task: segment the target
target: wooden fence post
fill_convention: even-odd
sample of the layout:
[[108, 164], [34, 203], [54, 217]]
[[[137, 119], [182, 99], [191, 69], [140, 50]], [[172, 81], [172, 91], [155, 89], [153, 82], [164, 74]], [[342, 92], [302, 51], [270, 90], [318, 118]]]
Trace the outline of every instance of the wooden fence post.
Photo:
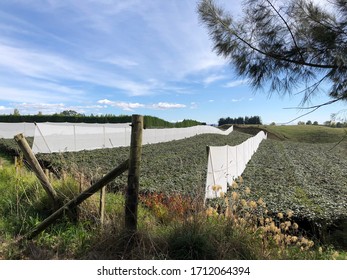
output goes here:
[[99, 206], [100, 218], [100, 223], [102, 227], [104, 225], [105, 213], [105, 202], [106, 196], [105, 198], [106, 194], [106, 187], [105, 185], [102, 189], [101, 187], [100, 194], [100, 199], [99, 203], [100, 202]]
[[139, 185], [140, 169], [140, 165], [142, 149], [142, 143], [143, 121], [143, 116], [139, 115], [132, 115], [132, 126], [131, 141], [129, 163], [128, 180], [128, 184], [126, 193], [125, 206], [125, 228], [130, 235], [132, 235], [136, 232], [137, 228], [137, 221], [138, 199]]
[[104, 186], [109, 183], [128, 169], [129, 165], [129, 160], [126, 160], [117, 167], [108, 173], [102, 178], [87, 189], [85, 190], [76, 197], [68, 202], [43, 221], [43, 222], [35, 227], [32, 232], [27, 235], [27, 239], [31, 239], [36, 236], [64, 214], [65, 211], [69, 211], [77, 207], [81, 203], [98, 191]]
[[31, 149], [24, 136], [21, 132], [20, 134], [16, 135], [14, 138], [17, 143], [22, 151], [26, 159], [35, 173], [42, 185], [51, 201], [53, 208], [56, 209], [59, 207], [59, 203], [57, 194], [54, 189], [51, 185], [34, 154]]
[[85, 182], [84, 173], [80, 173], [79, 176], [80, 174], [79, 183], [79, 192], [81, 193], [84, 189], [85, 187], [84, 186]]

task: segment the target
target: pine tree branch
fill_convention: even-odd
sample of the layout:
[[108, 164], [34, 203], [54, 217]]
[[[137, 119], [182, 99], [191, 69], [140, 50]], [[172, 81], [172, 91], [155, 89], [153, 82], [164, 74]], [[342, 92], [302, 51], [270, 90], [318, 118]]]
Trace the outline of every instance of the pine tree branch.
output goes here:
[[288, 124], [294, 121], [312, 113], [320, 108], [324, 106], [330, 105], [334, 103], [343, 99], [344, 98], [340, 97], [321, 104], [308, 107], [292, 107], [282, 108], [285, 109], [290, 109], [307, 110], [312, 110], [295, 118], [288, 122], [281, 124]]
[[204, 3], [208, 6], [208, 9], [210, 14], [219, 24], [224, 30], [224, 31], [237, 39], [246, 45], [251, 49], [263, 55], [274, 59], [277, 60], [304, 66], [326, 69], [337, 69], [338, 67], [337, 65], [321, 64], [312, 63], [301, 61], [290, 59], [285, 57], [281, 54], [278, 54], [264, 51], [258, 48], [239, 35], [232, 29], [230, 27], [226, 22], [222, 20], [218, 14], [217, 15], [216, 9], [212, 1], [207, 1], [209, 2], [208, 4], [206, 0]]
[[295, 47], [299, 54], [301, 58], [302, 62], [306, 63], [305, 62], [305, 60], [302, 54], [301, 49], [298, 45], [295, 38], [293, 33], [290, 27], [287, 22], [281, 14], [272, 3], [268, 0], [266, 0], [269, 5], [270, 5], [277, 15], [278, 15], [285, 25], [288, 31], [289, 32], [295, 46]]

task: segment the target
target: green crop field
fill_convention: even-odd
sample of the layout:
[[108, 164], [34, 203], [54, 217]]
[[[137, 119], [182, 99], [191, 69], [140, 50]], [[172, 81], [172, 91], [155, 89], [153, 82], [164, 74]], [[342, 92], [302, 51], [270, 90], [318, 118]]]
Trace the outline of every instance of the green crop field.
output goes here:
[[[204, 186], [206, 178], [207, 162], [206, 146], [231, 145], [238, 145], [262, 129], [269, 133], [269, 139], [263, 142], [248, 164], [243, 176], [246, 184], [250, 186], [253, 191], [253, 195], [264, 199], [272, 211], [277, 212], [292, 209], [298, 216], [313, 220], [333, 220], [347, 215], [347, 157], [346, 140], [341, 141], [346, 134], [345, 129], [303, 125], [304, 126], [241, 126], [235, 127], [235, 131], [228, 136], [208, 134], [166, 143], [144, 145], [141, 165], [140, 192], [158, 192], [167, 194], [176, 193], [193, 196], [204, 191]], [[53, 170], [58, 174], [63, 171], [76, 173], [83, 173], [89, 180], [103, 175], [126, 159], [129, 154], [129, 148], [115, 148], [98, 150], [64, 153], [44, 154], [37, 156], [45, 165]], [[115, 190], [124, 190], [127, 181], [126, 174], [114, 180], [111, 187]], [[6, 145], [12, 149], [15, 145], [11, 139]]]
[[278, 140], [284, 140], [296, 142], [301, 142], [314, 144], [319, 143], [337, 143], [346, 136], [347, 132], [347, 128], [335, 128], [323, 126], [315, 125], [287, 125], [277, 126], [255, 125], [250, 125], [242, 126], [238, 125], [234, 126], [234, 130], [253, 134], [257, 131], [261, 129], [267, 131], [269, 134], [270, 138]]
[[[207, 166], [206, 146], [238, 145], [262, 129], [269, 133], [269, 139], [262, 142], [243, 173], [243, 184], [239, 184], [238, 190], [241, 194], [250, 189], [247, 199], [252, 199], [253, 203], [261, 198], [266, 204], [270, 214], [276, 220], [280, 212], [284, 213], [293, 210], [292, 222], [298, 222], [300, 229], [308, 230], [304, 234], [324, 234], [329, 236], [314, 235], [314, 240], [325, 241], [340, 248], [346, 249], [347, 207], [347, 141], [343, 139], [346, 130], [314, 126], [290, 126], [286, 127], [268, 126], [248, 126], [246, 127], [235, 127], [235, 131], [227, 136], [208, 134], [170, 142], [143, 146], [140, 180], [140, 190], [142, 202], [140, 207], [144, 207], [142, 211], [150, 211], [159, 221], [158, 225], [166, 224], [167, 211], [160, 196], [171, 197], [173, 202], [186, 203], [188, 197], [196, 197], [204, 194]], [[40, 162], [59, 176], [63, 173], [68, 173], [79, 180], [81, 172], [86, 180], [94, 181], [129, 157], [129, 148], [113, 148], [88, 151], [36, 155]], [[41, 219], [32, 208], [33, 216], [29, 215], [25, 207], [21, 210], [17, 200], [17, 209], [12, 202], [4, 198], [3, 202], [12, 209], [12, 214], [16, 216], [23, 212], [26, 218], [25, 226], [21, 225], [22, 217], [17, 221], [20, 233], [27, 231]], [[0, 157], [5, 166], [18, 151], [14, 140], [0, 140]], [[124, 174], [112, 182], [107, 188], [115, 193], [108, 196], [110, 200], [124, 192], [128, 177]], [[44, 241], [42, 238], [59, 238], [55, 231], [49, 232], [37, 239], [46, 246], [50, 246], [51, 239]], [[21, 183], [24, 191], [28, 179], [22, 181], [13, 173], [16, 189]], [[317, 256], [307, 255], [303, 258], [332, 258], [321, 254], [317, 246], [316, 251]], [[78, 229], [71, 239], [79, 240], [78, 235], [86, 236], [86, 231]], [[63, 231], [70, 232], [75, 230], [73, 226], [60, 224], [57, 228], [64, 227]], [[40, 190], [31, 175], [29, 184]], [[207, 202], [215, 206], [220, 200]], [[3, 181], [5, 190], [12, 190]], [[28, 195], [25, 190], [25, 196], [20, 196], [21, 201]], [[108, 202], [107, 207], [112, 207], [112, 203]], [[29, 205], [33, 204], [30, 196]], [[4, 216], [3, 223], [8, 223]], [[84, 237], [93, 242], [91, 237]], [[86, 223], [90, 225], [89, 217]], [[153, 208], [146, 208], [150, 204]], [[250, 249], [257, 246], [250, 245]], [[75, 253], [70, 253], [73, 258]], [[169, 226], [164, 232], [168, 232]], [[282, 258], [287, 256], [285, 252]], [[78, 182], [73, 185], [78, 186]]]
[[[140, 192], [178, 193], [185, 195], [194, 195], [203, 193], [206, 176], [207, 164], [206, 145], [237, 145], [252, 135], [241, 132], [242, 131], [254, 134], [260, 129], [266, 130], [269, 134], [269, 140], [263, 142], [249, 163], [243, 174], [245, 184], [251, 188], [254, 198], [261, 198], [267, 203], [269, 210], [275, 213], [293, 210], [297, 218], [311, 222], [319, 227], [329, 225], [338, 220], [344, 220], [347, 216], [347, 140], [341, 141], [346, 133], [344, 129], [331, 128], [318, 126], [265, 126], [255, 127], [250, 126], [238, 128], [228, 136], [212, 135], [202, 135], [182, 140], [165, 143], [144, 146], [141, 165]], [[100, 176], [126, 159], [129, 153], [129, 148], [117, 148], [106, 150], [99, 150], [39, 156], [58, 170], [69, 168], [84, 172], [87, 176]], [[115, 190], [124, 190], [126, 183], [126, 175], [116, 179], [112, 185]]]
[[[140, 192], [161, 192], [166, 194], [175, 193], [192, 196], [203, 192], [206, 178], [207, 162], [207, 157], [206, 146], [219, 145], [237, 145], [248, 139], [252, 135], [236, 132], [234, 132], [227, 136], [211, 134], [199, 135], [186, 139], [156, 144], [144, 145], [143, 150], [141, 164]], [[58, 171], [66, 169], [70, 172], [83, 172], [87, 178], [98, 177], [115, 167], [129, 157], [129, 148], [114, 148], [108, 149], [67, 153], [39, 155], [39, 159], [51, 164], [52, 167]], [[112, 187], [116, 190], [123, 190], [127, 182], [126, 174], [118, 178], [112, 183]]]

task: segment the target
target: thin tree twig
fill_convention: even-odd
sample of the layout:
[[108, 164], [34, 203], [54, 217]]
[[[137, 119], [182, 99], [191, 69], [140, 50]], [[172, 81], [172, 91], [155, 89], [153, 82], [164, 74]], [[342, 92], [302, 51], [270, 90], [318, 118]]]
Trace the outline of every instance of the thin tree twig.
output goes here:
[[332, 148], [331, 148], [327, 151], [330, 151], [337, 147], [340, 143], [346, 139], [347, 139], [347, 130], [345, 134]]
[[310, 114], [322, 107], [325, 106], [330, 105], [338, 101], [343, 99], [344, 98], [340, 97], [321, 104], [308, 107], [292, 107], [282, 108], [285, 109], [293, 109], [306, 110], [310, 110], [310, 109], [312, 110], [299, 116], [295, 118], [288, 122], [282, 123], [283, 124], [288, 124], [302, 117]]

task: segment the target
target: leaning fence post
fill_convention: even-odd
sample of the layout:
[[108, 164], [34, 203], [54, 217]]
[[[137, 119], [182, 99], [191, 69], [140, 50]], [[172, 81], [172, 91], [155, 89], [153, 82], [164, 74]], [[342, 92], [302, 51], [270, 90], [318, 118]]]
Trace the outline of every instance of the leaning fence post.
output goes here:
[[125, 227], [129, 234], [131, 235], [135, 233], [137, 229], [137, 219], [138, 197], [139, 188], [140, 166], [142, 147], [143, 118], [143, 116], [139, 115], [132, 115], [132, 126], [131, 141], [129, 162], [128, 183], [126, 194], [125, 207]]
[[21, 133], [17, 135], [14, 138], [17, 143], [22, 151], [26, 159], [37, 176], [46, 192], [50, 199], [54, 209], [57, 209], [59, 206], [58, 198], [57, 194], [51, 185], [49, 181], [32, 151], [23, 134]]
[[69, 211], [77, 207], [81, 203], [98, 191], [104, 186], [109, 183], [115, 178], [119, 176], [128, 169], [129, 163], [128, 159], [119, 165], [119, 166], [112, 170], [99, 180], [87, 189], [61, 207], [48, 217], [44, 221], [38, 225], [27, 235], [27, 239], [32, 239], [40, 233], [55, 221], [63, 215], [65, 211]]

